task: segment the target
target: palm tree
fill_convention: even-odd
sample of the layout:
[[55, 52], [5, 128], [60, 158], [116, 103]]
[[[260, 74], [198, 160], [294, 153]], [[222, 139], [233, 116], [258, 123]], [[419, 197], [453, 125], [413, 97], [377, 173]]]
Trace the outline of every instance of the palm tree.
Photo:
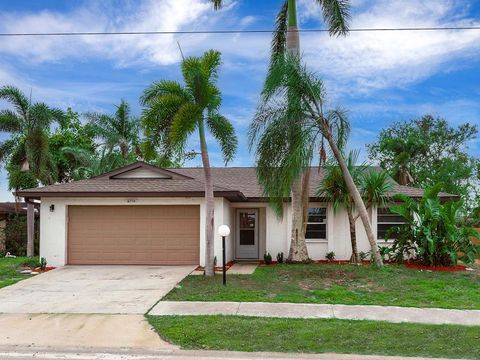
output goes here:
[[221, 54], [217, 51], [209, 50], [200, 57], [189, 57], [183, 60], [181, 65], [184, 85], [177, 82], [164, 80], [155, 83], [145, 90], [141, 100], [145, 108], [143, 119], [143, 125], [149, 134], [156, 133], [158, 139], [175, 153], [184, 154], [188, 139], [191, 134], [198, 130], [201, 154], [205, 178], [206, 228], [205, 275], [210, 276], [214, 275], [214, 201], [213, 184], [206, 138], [206, 126], [214, 138], [218, 140], [225, 162], [231, 161], [237, 149], [237, 140], [234, 129], [230, 122], [219, 112], [222, 100], [221, 93], [216, 84], [218, 77], [218, 71], [221, 64]]
[[73, 180], [77, 180], [86, 179], [103, 174], [134, 162], [136, 161], [134, 153], [130, 153], [129, 158], [125, 159], [119, 151], [107, 152], [107, 148], [103, 147], [100, 153], [81, 147], [68, 147], [68, 146], [61, 149], [62, 156], [68, 160], [71, 165], [72, 163], [73, 170], [71, 173]]
[[55, 180], [56, 168], [55, 163], [49, 151], [48, 133], [53, 122], [63, 123], [64, 117], [64, 112], [58, 109], [49, 107], [44, 103], [32, 103], [18, 88], [11, 86], [0, 87], [0, 98], [10, 103], [13, 108], [0, 110], [0, 132], [10, 133], [12, 137], [0, 143], [0, 162], [8, 162], [10, 188], [17, 190], [25, 186], [31, 186], [34, 182], [39, 181], [43, 184], [53, 184]]
[[[356, 236], [356, 222], [359, 215], [355, 213], [355, 209], [352, 197], [346, 185], [341, 171], [336, 162], [330, 162], [326, 167], [326, 175], [322, 180], [317, 191], [317, 195], [324, 198], [328, 202], [333, 203], [334, 211], [341, 207], [346, 210], [349, 222], [350, 236], [352, 248], [352, 255], [350, 261], [353, 263], [361, 263], [361, 259], [358, 252]], [[386, 172], [383, 171], [369, 170], [365, 164], [356, 165], [359, 153], [358, 151], [351, 151], [348, 155], [346, 162], [349, 173], [362, 194], [366, 205], [366, 208], [370, 210], [373, 206], [380, 204], [384, 206], [388, 198], [388, 194], [392, 189], [392, 184]]]
[[[352, 249], [352, 255], [350, 261], [353, 263], [362, 263], [358, 251], [356, 237], [355, 218], [353, 200], [343, 178], [343, 175], [336, 162], [328, 162], [325, 168], [326, 173], [324, 177], [321, 181], [317, 190], [317, 196], [324, 198], [326, 202], [331, 202], [335, 212], [341, 207], [346, 210], [349, 222], [350, 237]], [[365, 170], [365, 165], [356, 166], [358, 158], [358, 151], [351, 151], [346, 160], [346, 164], [349, 172], [357, 187], [360, 182], [361, 176]]]
[[131, 151], [135, 151], [138, 152], [139, 136], [138, 137], [140, 120], [137, 118], [131, 116], [131, 110], [129, 105], [126, 101], [122, 100], [116, 108], [116, 112], [113, 116], [95, 113], [87, 113], [86, 116], [95, 134], [103, 141], [102, 145], [106, 147], [109, 153], [117, 149], [119, 150], [124, 159], [128, 158]]
[[[315, 154], [324, 154], [324, 142], [327, 142], [339, 166], [348, 190], [352, 196], [353, 204], [358, 212], [367, 234], [377, 266], [383, 265], [366, 207], [361, 194], [348, 170], [342, 151], [349, 132], [349, 124], [344, 111], [340, 109], [324, 111], [326, 95], [323, 83], [314, 73], [308, 71], [296, 55], [288, 55], [284, 60], [280, 60], [270, 70], [260, 104], [250, 129], [250, 146], [256, 145], [256, 156], [259, 180], [266, 194], [272, 197], [276, 203], [277, 214], [281, 214], [281, 201], [289, 195], [294, 183], [310, 165]], [[306, 228], [303, 222], [302, 231]], [[304, 198], [309, 198], [307, 193]], [[298, 233], [292, 235], [298, 237]]]
[[[297, 262], [307, 261], [309, 257], [305, 241], [305, 233], [306, 229], [305, 224], [308, 206], [309, 166], [306, 166], [302, 172], [298, 174], [297, 178], [291, 185], [290, 193], [292, 201], [292, 226], [290, 250], [288, 260]], [[288, 54], [298, 56], [300, 55], [300, 40], [298, 28], [297, 13], [297, 4], [296, 0], [284, 0], [276, 19], [276, 26], [271, 44], [272, 61], [269, 68], [276, 65], [278, 58], [283, 58]], [[319, 6], [330, 33], [335, 36], [347, 35], [349, 26], [348, 25], [350, 17], [350, 6], [348, 0], [316, 0]], [[216, 11], [223, 6], [223, 0], [211, 0]], [[284, 143], [275, 145], [282, 151], [290, 146]], [[287, 118], [285, 121], [290, 122], [296, 122], [296, 120]], [[259, 177], [263, 175], [257, 173]]]

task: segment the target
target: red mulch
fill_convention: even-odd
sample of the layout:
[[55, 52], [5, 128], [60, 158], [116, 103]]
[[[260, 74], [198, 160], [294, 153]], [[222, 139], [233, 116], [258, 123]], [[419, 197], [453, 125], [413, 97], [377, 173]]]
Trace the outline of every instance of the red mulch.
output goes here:
[[426, 271], [443, 272], [450, 272], [467, 271], [467, 267], [463, 265], [451, 266], [427, 266], [421, 265], [417, 263], [412, 262], [408, 262], [403, 265], [408, 268], [422, 270]]
[[[414, 262], [407, 262], [403, 264], [389, 263], [387, 261], [387, 264], [395, 266], [401, 266], [403, 265], [407, 268], [421, 270], [425, 271], [442, 272], [450, 272], [467, 271], [467, 267], [463, 265], [451, 266], [424, 266]], [[335, 265], [347, 265], [352, 264], [347, 260], [318, 260], [310, 262], [314, 264]], [[263, 261], [259, 262], [259, 266], [274, 266], [279, 263], [277, 261], [273, 261], [269, 264], [267, 264]], [[361, 262], [365, 265], [371, 264], [369, 260], [364, 260]]]
[[56, 268], [57, 267], [44, 267], [46, 268], [42, 271], [40, 267], [36, 267], [38, 268], [32, 269], [32, 271], [43, 273], [41, 272], [47, 272]]
[[[231, 261], [226, 264], [226, 270], [227, 270], [232, 266], [234, 265], [235, 261]], [[197, 271], [204, 271], [204, 267], [200, 266], [196, 266], [198, 267], [194, 270]], [[224, 270], [222, 269], [224, 268], [216, 266], [215, 269], [216, 272], [220, 272]]]

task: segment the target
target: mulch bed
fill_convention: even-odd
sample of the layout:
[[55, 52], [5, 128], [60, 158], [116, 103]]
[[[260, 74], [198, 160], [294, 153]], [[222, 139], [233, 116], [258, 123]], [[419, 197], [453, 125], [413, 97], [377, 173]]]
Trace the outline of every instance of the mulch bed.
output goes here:
[[[404, 266], [410, 269], [415, 269], [424, 271], [441, 272], [452, 272], [467, 271], [468, 267], [463, 265], [451, 266], [426, 266], [413, 262], [407, 262], [403, 264], [385, 262], [385, 264], [396, 266]], [[316, 261], [309, 262], [313, 264], [332, 265], [349, 265], [353, 264], [346, 260], [316, 260]], [[263, 261], [259, 262], [259, 266], [275, 266], [279, 263], [277, 261], [273, 261], [269, 264], [267, 264]], [[371, 261], [366, 260], [362, 261], [363, 265], [369, 265]]]

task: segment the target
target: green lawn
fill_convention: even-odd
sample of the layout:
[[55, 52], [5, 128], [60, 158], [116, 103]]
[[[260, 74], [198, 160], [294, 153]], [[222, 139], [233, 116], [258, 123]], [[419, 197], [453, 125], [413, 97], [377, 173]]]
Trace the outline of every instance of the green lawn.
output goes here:
[[16, 258], [0, 258], [0, 288], [11, 285], [17, 282], [25, 279], [30, 277], [30, 275], [19, 274], [17, 270], [20, 266], [26, 262], [32, 261], [32, 259], [25, 257], [18, 257]]
[[150, 323], [164, 339], [187, 349], [207, 349], [241, 351], [263, 351], [317, 353], [327, 352], [364, 354], [480, 359], [480, 327], [474, 327], [443, 325], [397, 324], [383, 322], [338, 320], [336, 319], [320, 320], [264, 318], [232, 316], [167, 316], [163, 317], [147, 316]]
[[401, 306], [450, 308], [469, 309], [480, 309], [480, 272], [463, 272], [447, 273], [419, 271], [398, 266], [386, 266], [382, 269], [378, 269], [373, 266], [337, 265], [321, 265], [317, 264], [301, 265], [288, 265], [284, 264], [270, 267], [259, 267], [253, 275], [228, 275], [227, 286], [223, 288], [220, 275], [210, 278], [199, 276], [188, 276], [162, 300], [207, 301], [223, 301], [317, 303], [358, 304], [369, 304]]

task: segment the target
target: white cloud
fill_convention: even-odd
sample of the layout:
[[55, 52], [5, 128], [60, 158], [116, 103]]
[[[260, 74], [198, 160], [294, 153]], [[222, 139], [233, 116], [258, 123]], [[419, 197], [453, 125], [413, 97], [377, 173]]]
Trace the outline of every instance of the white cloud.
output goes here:
[[[44, 11], [38, 13], [16, 14], [4, 13], [0, 15], [0, 28], [5, 32], [55, 32], [150, 31], [176, 31], [184, 29], [192, 30], [207, 20], [207, 15], [212, 5], [202, 0], [169, 0], [161, 1], [149, 0], [147, 1], [127, 2], [121, 9], [117, 9], [113, 3], [108, 2], [102, 3], [92, 2], [67, 14]], [[136, 63], [170, 64], [179, 61], [180, 55], [173, 35], [123, 35], [119, 36], [48, 37], [15, 37], [1, 39], [0, 43], [4, 52], [12, 54], [24, 60], [40, 62], [54, 62], [69, 58], [92, 58], [100, 56], [112, 60], [119, 66], [125, 66]]]
[[[347, 38], [330, 38], [325, 34], [302, 34], [302, 42], [304, 53], [308, 63], [334, 84], [336, 91], [351, 91], [352, 87], [358, 92], [407, 85], [425, 78], [437, 72], [444, 71], [446, 63], [456, 59], [466, 59], [480, 54], [480, 31], [434, 31], [414, 32], [410, 31], [388, 32], [351, 32]], [[415, 0], [380, 0], [366, 5], [365, 3], [354, 10], [351, 24], [352, 28], [437, 27], [480, 24], [464, 16], [467, 2], [442, 0], [420, 2]], [[308, 15], [305, 21], [314, 17], [319, 20], [320, 12], [313, 0], [302, 0], [301, 9]]]
[[[347, 91], [367, 92], [374, 90], [408, 85], [441, 71], [447, 71], [451, 62], [457, 59], [465, 59], [480, 55], [480, 31], [429, 31], [425, 32], [382, 32], [352, 33], [346, 38], [330, 38], [327, 34], [302, 33], [302, 49], [309, 64], [328, 80], [332, 92], [339, 93]], [[2, 51], [29, 62], [58, 62], [73, 58], [82, 60], [104, 58], [111, 60], [118, 67], [140, 65], [144, 67], [177, 63], [181, 57], [175, 40], [180, 41], [185, 54], [197, 54], [208, 48], [216, 48], [223, 52], [226, 65], [243, 66], [254, 74], [263, 74], [269, 50], [270, 34], [201, 35], [135, 35], [95, 37], [6, 38], [0, 39]], [[237, 3], [233, 2], [221, 12], [213, 12], [211, 3], [205, 0], [122, 1], [122, 7], [116, 8], [117, 3], [91, 1], [71, 12], [63, 14], [50, 11], [14, 14], [0, 13], [0, 30], [7, 32], [99, 31], [145, 31], [244, 28], [259, 19], [251, 14], [240, 18], [236, 15]], [[351, 27], [358, 28], [436, 26], [447, 26], [476, 24], [466, 16], [468, 5], [467, 1], [435, 0], [419, 2], [415, 0], [380, 0], [374, 1], [354, 0]], [[302, 21], [321, 21], [321, 12], [314, 0], [299, 0], [299, 13]]]

